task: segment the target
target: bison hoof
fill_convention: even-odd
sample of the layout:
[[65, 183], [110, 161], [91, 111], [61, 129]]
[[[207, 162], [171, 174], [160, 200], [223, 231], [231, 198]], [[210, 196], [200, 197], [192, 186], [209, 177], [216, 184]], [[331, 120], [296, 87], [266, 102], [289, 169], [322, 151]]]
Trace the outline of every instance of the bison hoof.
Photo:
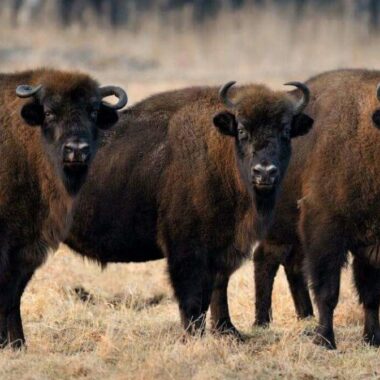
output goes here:
[[327, 349], [333, 350], [336, 349], [336, 345], [334, 335], [333, 333], [326, 333], [322, 332], [318, 329], [317, 329], [314, 336], [313, 343], [317, 345], [321, 346]]
[[299, 313], [297, 314], [297, 318], [300, 320], [310, 320], [314, 319], [314, 315], [313, 312], [302, 312], [304, 313]]
[[378, 330], [374, 332], [364, 332], [364, 336], [363, 337], [365, 342], [372, 346], [376, 347], [380, 347], [380, 330]]
[[253, 327], [268, 328], [269, 328], [270, 324], [270, 321], [266, 319], [265, 320], [257, 319], [256, 319], [253, 325]]
[[239, 341], [244, 342], [245, 338], [234, 325], [230, 322], [223, 322], [212, 328], [212, 332], [219, 335], [224, 336], [229, 336], [234, 338], [238, 340]]

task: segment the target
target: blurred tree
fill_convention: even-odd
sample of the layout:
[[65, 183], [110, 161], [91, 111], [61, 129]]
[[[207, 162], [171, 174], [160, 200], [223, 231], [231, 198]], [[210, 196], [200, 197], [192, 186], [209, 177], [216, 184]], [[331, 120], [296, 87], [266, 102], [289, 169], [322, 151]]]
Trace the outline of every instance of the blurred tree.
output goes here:
[[59, 19], [63, 26], [68, 26], [75, 22], [86, 26], [86, 15], [89, 10], [94, 16], [97, 21], [116, 28], [125, 25], [130, 21], [128, 17], [131, 10], [135, 10], [135, 18], [144, 13], [159, 11], [163, 17], [165, 12], [178, 10], [190, 5], [193, 9], [193, 22], [202, 23], [215, 16], [223, 9], [237, 10], [245, 6], [255, 6], [265, 7], [269, 5], [284, 6], [293, 6], [296, 19], [304, 17], [307, 9], [320, 11], [336, 12], [347, 18], [347, 7], [351, 7], [356, 18], [361, 18], [367, 20], [369, 31], [378, 32], [380, 28], [380, 0], [48, 0], [0, 0], [0, 11], [6, 2], [10, 7], [11, 21], [15, 25], [20, 22], [29, 22], [37, 19], [47, 3], [55, 3]]

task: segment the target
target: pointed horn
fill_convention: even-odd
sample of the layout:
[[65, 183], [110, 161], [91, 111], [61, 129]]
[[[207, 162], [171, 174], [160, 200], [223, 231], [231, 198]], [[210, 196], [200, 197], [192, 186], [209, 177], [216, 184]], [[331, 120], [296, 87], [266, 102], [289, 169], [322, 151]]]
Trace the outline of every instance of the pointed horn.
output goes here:
[[227, 107], [231, 108], [235, 107], [235, 105], [228, 97], [228, 92], [231, 87], [236, 84], [236, 81], [230, 81], [221, 87], [219, 91], [219, 95], [220, 99]]
[[115, 86], [106, 86], [99, 88], [102, 98], [110, 96], [115, 96], [119, 99], [117, 103], [113, 105], [106, 102], [102, 103], [107, 106], [109, 108], [116, 110], [123, 108], [128, 102], [128, 97], [126, 93], [122, 88]]
[[26, 98], [31, 97], [38, 93], [41, 90], [42, 86], [42, 85], [35, 86], [27, 85], [19, 85], [16, 89], [16, 95], [21, 98]]
[[308, 104], [310, 100], [310, 91], [309, 89], [304, 83], [300, 82], [288, 82], [283, 85], [289, 85], [294, 86], [300, 90], [302, 92], [303, 96], [300, 101], [296, 103], [295, 108], [295, 114], [299, 114], [305, 109]]

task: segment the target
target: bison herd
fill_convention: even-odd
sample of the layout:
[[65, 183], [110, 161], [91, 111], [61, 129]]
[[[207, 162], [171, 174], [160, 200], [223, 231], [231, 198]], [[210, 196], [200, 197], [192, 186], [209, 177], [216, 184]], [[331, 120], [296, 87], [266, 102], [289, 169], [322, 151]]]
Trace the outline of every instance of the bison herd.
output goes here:
[[[166, 258], [170, 279], [178, 304], [183, 327], [190, 334], [204, 334], [206, 313], [210, 307], [213, 332], [241, 337], [229, 315], [227, 291], [230, 276], [254, 250], [256, 301], [256, 325], [265, 326], [272, 320], [271, 296], [274, 279], [280, 264], [284, 266], [298, 318], [314, 316], [308, 286], [313, 290], [319, 321], [313, 341], [328, 348], [335, 348], [333, 314], [339, 298], [340, 274], [350, 251], [352, 255], [355, 284], [364, 310], [364, 339], [371, 345], [380, 346], [379, 308], [380, 304], [380, 166], [376, 161], [380, 153], [380, 71], [342, 70], [323, 73], [303, 83], [290, 81], [293, 91], [274, 91], [263, 85], [236, 86], [234, 81], [220, 87], [193, 87], [154, 95], [122, 111], [128, 97], [121, 87], [101, 86], [88, 75], [49, 69], [40, 70], [0, 75], [0, 248], [0, 345], [21, 348], [25, 342], [20, 311], [20, 297], [36, 269], [42, 265], [48, 253], [64, 242], [79, 254], [101, 264], [141, 262]], [[111, 94], [117, 97], [116, 104], [105, 101]]]

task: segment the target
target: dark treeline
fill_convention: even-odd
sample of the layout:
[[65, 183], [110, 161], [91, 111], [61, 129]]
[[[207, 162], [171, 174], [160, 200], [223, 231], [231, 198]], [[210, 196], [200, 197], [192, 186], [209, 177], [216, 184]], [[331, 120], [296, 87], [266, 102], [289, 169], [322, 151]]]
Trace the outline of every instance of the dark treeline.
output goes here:
[[202, 23], [217, 16], [223, 10], [234, 11], [246, 6], [266, 7], [271, 6], [290, 8], [294, 10], [293, 14], [297, 18], [304, 17], [308, 10], [315, 12], [322, 11], [335, 12], [342, 15], [347, 14], [347, 9], [352, 17], [359, 18], [367, 22], [370, 29], [379, 30], [380, 0], [48, 0], [2, 0], [0, 7], [9, 7], [13, 25], [17, 25], [21, 12], [29, 23], [39, 19], [46, 9], [53, 4], [53, 10], [56, 14], [56, 19], [64, 26], [69, 26], [74, 23], [86, 24], [84, 15], [90, 11], [95, 18], [113, 27], [128, 26], [132, 16], [136, 17], [152, 11], [161, 13], [163, 17], [168, 12], [177, 11], [187, 7], [191, 8], [193, 23]]

